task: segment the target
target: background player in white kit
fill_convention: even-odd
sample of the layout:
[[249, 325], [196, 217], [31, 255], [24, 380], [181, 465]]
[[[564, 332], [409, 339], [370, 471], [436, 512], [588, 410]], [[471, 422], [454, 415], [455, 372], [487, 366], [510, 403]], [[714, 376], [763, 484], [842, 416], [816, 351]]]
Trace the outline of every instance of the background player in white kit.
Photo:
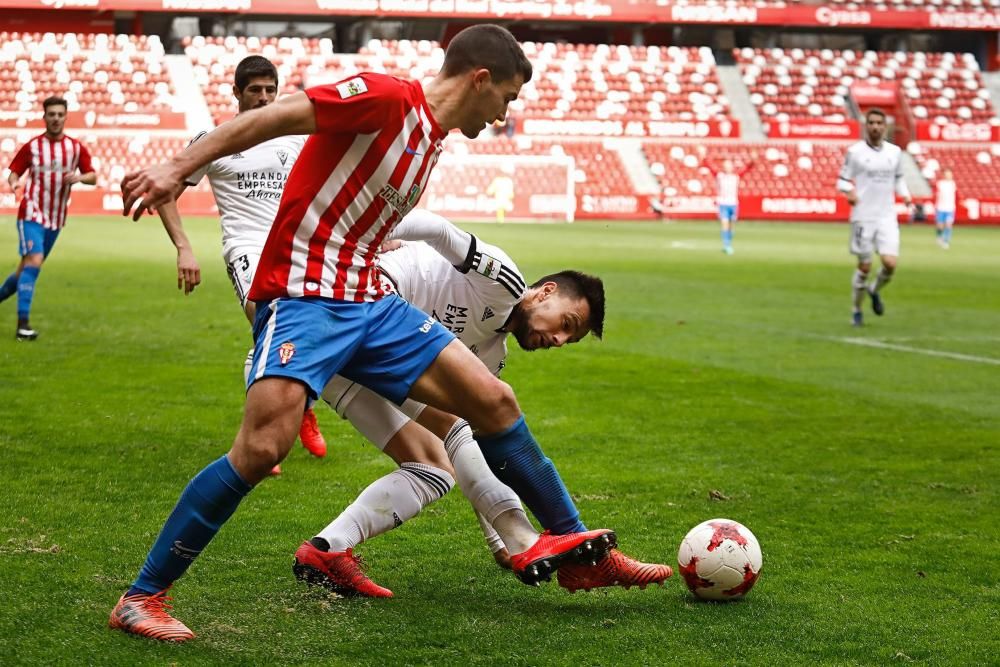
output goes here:
[[721, 169], [706, 157], [707, 151], [704, 146], [699, 146], [698, 152], [701, 159], [701, 165], [708, 169], [716, 180], [717, 194], [717, 212], [721, 227], [720, 233], [723, 246], [723, 252], [731, 255], [734, 251], [733, 246], [734, 226], [738, 218], [739, 194], [740, 178], [753, 168], [756, 154], [751, 155], [751, 160], [744, 164], [737, 170], [732, 159], [724, 159]]
[[[220, 215], [224, 258], [228, 274], [248, 320], [252, 325], [256, 313], [255, 303], [247, 298], [264, 244], [275, 217], [287, 177], [306, 139], [302, 134], [275, 138], [243, 151], [213, 161], [187, 178], [184, 186], [196, 186], [206, 175], [209, 179]], [[248, 56], [239, 63], [235, 71], [233, 94], [238, 103], [238, 113], [266, 106], [276, 100], [278, 85], [277, 69], [269, 60], [260, 56]], [[158, 212], [165, 228], [177, 250], [178, 287], [188, 294], [201, 282], [200, 268], [184, 230], [175, 201], [159, 207]], [[327, 447], [311, 408], [304, 413], [299, 435], [304, 447], [317, 458], [325, 456]], [[273, 473], [280, 474], [280, 465], [275, 465]], [[191, 143], [207, 133], [202, 132]]]
[[937, 243], [944, 249], [949, 249], [952, 233], [952, 229], [955, 219], [957, 196], [956, 186], [951, 169], [944, 169], [941, 177], [935, 182], [935, 214]]
[[[323, 399], [401, 467], [369, 485], [347, 509], [297, 551], [294, 572], [299, 579], [348, 595], [390, 597], [393, 593], [366, 578], [352, 550], [363, 541], [392, 530], [447, 493], [456, 481], [476, 511], [497, 562], [510, 568], [509, 554], [524, 554], [539, 536], [524, 513], [518, 495], [501, 481], [505, 476], [501, 460], [480, 449], [467, 422], [409, 399], [399, 407], [368, 389], [337, 375], [323, 392]], [[395, 292], [448, 327], [496, 375], [505, 366], [507, 334], [513, 334], [523, 350], [556, 347], [579, 341], [589, 333], [602, 337], [604, 313], [604, 291], [601, 279], [571, 270], [553, 274], [527, 288], [517, 266], [502, 249], [485, 243], [428, 210], [413, 211], [392, 231], [391, 238], [415, 242], [381, 255], [380, 271]], [[595, 564], [545, 562], [545, 566], [558, 570], [559, 584], [571, 591], [617, 585], [627, 587], [661, 583], [673, 573], [670, 566], [640, 563], [615, 550]], [[574, 526], [580, 514], [570, 500], [558, 514], [544, 508], [530, 490], [519, 487], [527, 505], [545, 526], [558, 533]]]
[[[850, 252], [859, 258], [853, 278], [853, 307], [852, 322], [854, 326], [863, 326], [861, 307], [866, 291], [871, 298], [872, 308], [876, 315], [882, 315], [884, 311], [880, 291], [890, 280], [896, 268], [900, 244], [899, 227], [895, 209], [895, 194], [899, 195], [909, 207], [913, 202], [903, 177], [901, 151], [899, 147], [884, 140], [886, 132], [886, 114], [878, 109], [871, 109], [866, 113], [865, 140], [855, 143], [848, 149], [837, 184], [838, 191], [843, 193], [852, 207], [850, 218], [851, 226]], [[881, 268], [874, 280], [867, 282], [874, 252], [881, 258]]]

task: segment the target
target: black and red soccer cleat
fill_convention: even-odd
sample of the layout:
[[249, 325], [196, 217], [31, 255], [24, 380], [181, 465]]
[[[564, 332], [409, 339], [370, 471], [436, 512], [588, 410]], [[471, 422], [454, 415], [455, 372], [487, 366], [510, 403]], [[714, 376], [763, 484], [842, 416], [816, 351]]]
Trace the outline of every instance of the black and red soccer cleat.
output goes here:
[[541, 581], [549, 581], [553, 572], [568, 563], [596, 563], [617, 545], [617, 536], [612, 530], [599, 529], [584, 532], [559, 535], [552, 535], [547, 531], [540, 535], [537, 541], [528, 550], [511, 556], [511, 566], [516, 576], [523, 582], [529, 585], [539, 585]]
[[612, 549], [609, 554], [595, 565], [568, 564], [559, 569], [557, 577], [559, 585], [572, 593], [578, 590], [588, 591], [595, 588], [619, 586], [627, 589], [637, 585], [641, 590], [651, 584], [662, 585], [674, 572], [668, 565], [643, 563], [627, 556], [617, 549]]
[[351, 549], [341, 552], [330, 552], [322, 551], [306, 540], [296, 551], [293, 572], [296, 578], [312, 586], [321, 586], [344, 597], [364, 597], [387, 598], [393, 597], [392, 591], [378, 585], [364, 574], [360, 557], [354, 555]]
[[172, 617], [167, 611], [172, 608], [165, 590], [154, 594], [142, 593], [122, 596], [112, 611], [109, 620], [109, 627], [140, 636], [162, 641], [181, 642], [194, 638], [194, 633], [180, 621]]

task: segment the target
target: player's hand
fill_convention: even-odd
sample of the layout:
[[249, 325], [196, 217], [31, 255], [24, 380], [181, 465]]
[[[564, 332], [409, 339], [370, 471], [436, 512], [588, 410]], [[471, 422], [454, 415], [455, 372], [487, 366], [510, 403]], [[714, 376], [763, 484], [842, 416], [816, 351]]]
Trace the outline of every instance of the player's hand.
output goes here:
[[182, 250], [178, 252], [177, 265], [178, 289], [183, 289], [185, 295], [189, 294], [199, 285], [201, 280], [200, 273], [200, 268], [193, 254], [190, 250]]
[[72, 185], [80, 182], [81, 176], [79, 173], [74, 171], [65, 173], [64, 179], [64, 183], [68, 185]]
[[858, 200], [857, 193], [853, 190], [846, 193], [845, 194], [848, 203], [852, 206], [856, 205]]
[[379, 254], [391, 252], [398, 249], [404, 245], [402, 241], [395, 239], [385, 240], [380, 246], [379, 250]]
[[153, 213], [157, 207], [174, 199], [183, 186], [182, 177], [168, 162], [127, 174], [121, 184], [123, 199], [123, 215], [128, 216], [135, 205], [133, 220], [137, 221], [145, 211]]

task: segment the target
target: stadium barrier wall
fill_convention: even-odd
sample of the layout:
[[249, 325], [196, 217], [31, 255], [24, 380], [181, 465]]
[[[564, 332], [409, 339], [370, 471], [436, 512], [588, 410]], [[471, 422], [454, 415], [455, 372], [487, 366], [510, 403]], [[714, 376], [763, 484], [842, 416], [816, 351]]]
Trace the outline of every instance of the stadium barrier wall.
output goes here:
[[[664, 220], [715, 220], [717, 208], [713, 196], [672, 197], [662, 201], [651, 195], [577, 195], [576, 219], [658, 220], [653, 203], [662, 205]], [[844, 222], [848, 220], [849, 207], [843, 197], [782, 197], [744, 196], [740, 198], [739, 217], [743, 220], [827, 222]], [[120, 192], [77, 186], [72, 196], [69, 211], [70, 215], [112, 215], [121, 213], [123, 204]], [[1000, 198], [994, 199], [964, 199], [959, 203], [956, 218], [960, 224], [1000, 224]], [[218, 216], [212, 191], [189, 190], [179, 199], [179, 209], [183, 215]], [[473, 210], [437, 211], [460, 220], [494, 220], [495, 208]], [[18, 202], [10, 192], [0, 195], [0, 215], [16, 216]], [[508, 213], [508, 220], [531, 220], [530, 211], [519, 210], [515, 199], [515, 208]], [[933, 207], [930, 199], [923, 202], [929, 220], [933, 220]], [[901, 222], [906, 220], [907, 212], [902, 203], [896, 203]], [[423, 200], [420, 205], [428, 206], [430, 202]]]
[[[186, 130], [186, 118], [184, 113], [171, 111], [155, 110], [136, 112], [106, 113], [89, 110], [68, 114], [65, 126], [66, 130], [103, 129], [133, 129]], [[44, 130], [43, 111], [0, 111], [0, 129], [29, 129], [36, 128]]]

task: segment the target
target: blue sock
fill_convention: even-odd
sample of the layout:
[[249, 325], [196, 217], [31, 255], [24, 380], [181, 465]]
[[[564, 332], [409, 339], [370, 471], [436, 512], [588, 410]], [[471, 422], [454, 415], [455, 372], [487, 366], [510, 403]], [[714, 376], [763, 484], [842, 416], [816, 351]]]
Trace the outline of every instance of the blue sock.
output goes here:
[[585, 531], [586, 527], [580, 520], [578, 511], [551, 460], [544, 455], [528, 428], [522, 415], [512, 427], [500, 433], [477, 438], [485, 459], [498, 479], [510, 487], [518, 495], [544, 528], [555, 534], [562, 534]]
[[0, 287], [0, 302], [4, 301], [17, 291], [18, 276], [16, 272], [10, 274]]
[[163, 527], [129, 593], [141, 592], [156, 593], [168, 587], [183, 574], [196, 557], [206, 546], [252, 488], [241, 478], [225, 455], [209, 465], [190, 481]]
[[23, 268], [17, 283], [17, 316], [19, 320], [28, 320], [36, 282], [40, 271], [40, 267], [27, 266]]
[[728, 247], [732, 245], [732, 240], [733, 236], [732, 229], [727, 230], [722, 230], [721, 233], [722, 242], [725, 247]]
[[952, 234], [952, 229], [949, 225], [944, 228], [944, 239], [946, 243], [950, 243], [951, 238]]

